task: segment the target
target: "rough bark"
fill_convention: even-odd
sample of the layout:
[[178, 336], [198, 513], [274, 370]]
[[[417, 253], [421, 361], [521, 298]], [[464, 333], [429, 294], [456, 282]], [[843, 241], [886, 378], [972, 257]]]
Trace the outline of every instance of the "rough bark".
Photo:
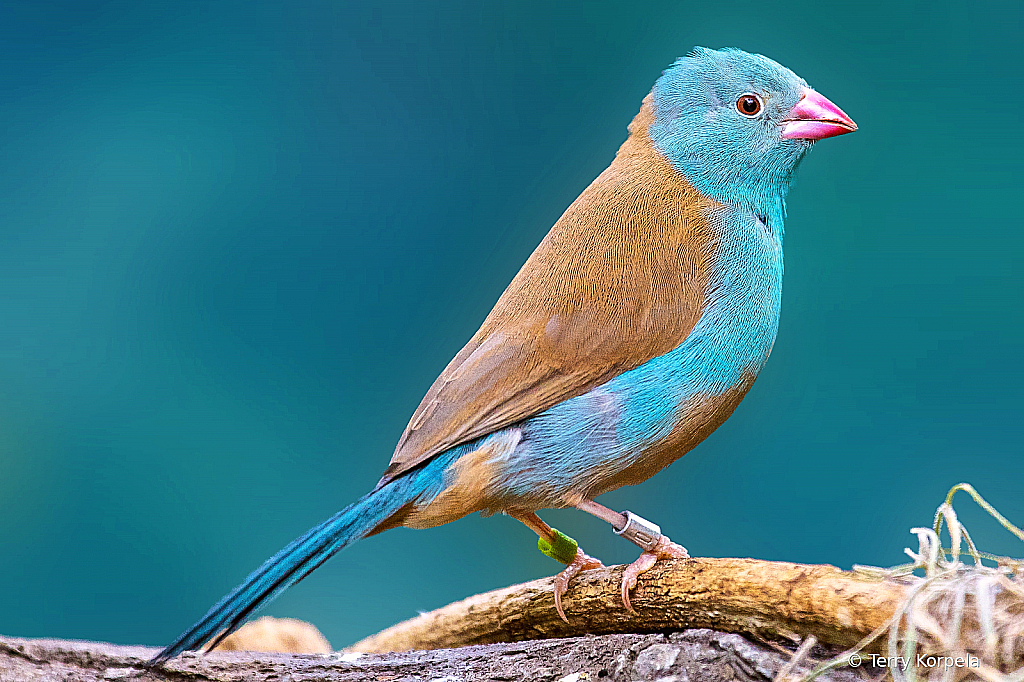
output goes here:
[[[405, 682], [583, 682], [635, 682], [651, 680], [662, 682], [711, 682], [772, 680], [790, 657], [785, 652], [751, 642], [738, 635], [702, 630], [690, 630], [669, 635], [608, 635], [385, 654], [282, 654], [239, 652], [218, 652], [208, 655], [190, 654], [173, 660], [161, 668], [148, 668], [145, 663], [158, 649], [55, 640], [26, 640], [0, 637], [0, 682], [108, 682], [112, 680], [136, 680], [142, 682], [233, 681], [272, 682], [298, 682], [307, 680]], [[851, 671], [840, 671], [818, 679], [848, 682], [860, 679]]]
[[551, 579], [539, 580], [478, 595], [406, 621], [352, 645], [350, 651], [379, 652], [437, 648], [593, 634], [670, 632], [687, 628], [710, 628], [718, 631], [746, 633], [763, 638], [797, 640], [811, 634], [824, 644], [845, 648], [853, 645], [891, 618], [904, 597], [904, 587], [898, 583], [869, 579], [826, 565], [815, 566], [744, 559], [697, 558], [662, 562], [641, 577], [631, 596], [637, 616], [624, 610], [620, 594], [622, 566], [586, 571], [575, 578], [563, 601], [569, 623], [560, 620], [554, 606]]

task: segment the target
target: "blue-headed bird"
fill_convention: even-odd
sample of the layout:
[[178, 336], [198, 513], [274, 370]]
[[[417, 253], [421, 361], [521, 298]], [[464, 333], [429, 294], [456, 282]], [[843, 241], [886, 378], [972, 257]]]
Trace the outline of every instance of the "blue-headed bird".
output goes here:
[[776, 336], [781, 302], [785, 200], [795, 168], [816, 140], [857, 130], [851, 118], [790, 70], [765, 57], [733, 49], [696, 49], [663, 72], [628, 128], [629, 134], [609, 167], [571, 204], [520, 270], [478, 330], [430, 387], [397, 444], [392, 460], [374, 490], [314, 528], [269, 559], [153, 660], [161, 661], [226, 637], [255, 611], [352, 542], [397, 526], [425, 528], [447, 523], [474, 512], [510, 514], [537, 533], [541, 550], [567, 565], [554, 581], [554, 602], [563, 619], [562, 596], [576, 573], [603, 565], [537, 516], [540, 509], [574, 507], [610, 522], [615, 532], [640, 545], [643, 554], [624, 571], [621, 593], [625, 608], [638, 576], [661, 559], [687, 557], [686, 550], [636, 514], [615, 512], [593, 501], [604, 492], [642, 482], [696, 446], [731, 415], [767, 361]]

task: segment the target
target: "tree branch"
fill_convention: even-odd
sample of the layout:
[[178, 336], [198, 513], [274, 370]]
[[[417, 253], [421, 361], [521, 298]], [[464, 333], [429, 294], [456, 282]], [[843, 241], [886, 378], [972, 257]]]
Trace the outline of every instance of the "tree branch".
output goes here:
[[563, 600], [569, 624], [561, 620], [555, 610], [550, 577], [474, 596], [398, 624], [351, 646], [349, 651], [380, 652], [438, 648], [596, 634], [671, 632], [693, 627], [794, 641], [811, 634], [826, 646], [850, 647], [892, 617], [904, 597], [905, 588], [896, 582], [870, 579], [827, 565], [814, 566], [747, 559], [695, 558], [661, 562], [641, 577], [631, 599], [639, 615], [629, 614], [623, 607], [619, 591], [623, 566], [586, 571], [575, 578]]

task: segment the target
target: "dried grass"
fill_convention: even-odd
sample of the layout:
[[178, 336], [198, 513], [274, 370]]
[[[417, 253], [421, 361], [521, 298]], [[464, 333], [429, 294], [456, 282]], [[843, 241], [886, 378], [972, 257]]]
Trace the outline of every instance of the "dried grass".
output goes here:
[[[964, 491], [1006, 529], [1024, 542], [1024, 531], [1012, 524], [965, 482], [953, 487], [937, 510], [932, 528], [911, 528], [918, 539], [918, 551], [905, 550], [913, 562], [888, 569], [855, 565], [854, 571], [907, 585], [907, 597], [892, 619], [848, 651], [819, 664], [801, 675], [793, 673], [809, 655], [812, 646], [803, 646], [776, 679], [807, 682], [832, 669], [880, 662], [878, 656], [863, 652], [881, 641], [887, 676], [895, 682], [958, 682], [962, 680], [985, 680], [989, 682], [1024, 682], [1024, 560], [980, 552], [951, 504], [957, 491]], [[942, 547], [940, 538], [944, 525], [950, 540], [949, 548]]]

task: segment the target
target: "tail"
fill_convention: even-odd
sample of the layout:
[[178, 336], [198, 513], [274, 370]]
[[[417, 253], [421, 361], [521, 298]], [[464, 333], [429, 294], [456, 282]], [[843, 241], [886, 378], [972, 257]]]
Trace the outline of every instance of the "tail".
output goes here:
[[414, 476], [397, 480], [373, 491], [295, 540], [268, 560], [208, 611], [204, 617], [154, 657], [150, 663], [159, 664], [185, 651], [197, 649], [216, 635], [208, 651], [239, 627], [249, 615], [269, 602], [285, 589], [301, 580], [344, 547], [383, 528], [378, 528], [425, 492], [422, 477]]

